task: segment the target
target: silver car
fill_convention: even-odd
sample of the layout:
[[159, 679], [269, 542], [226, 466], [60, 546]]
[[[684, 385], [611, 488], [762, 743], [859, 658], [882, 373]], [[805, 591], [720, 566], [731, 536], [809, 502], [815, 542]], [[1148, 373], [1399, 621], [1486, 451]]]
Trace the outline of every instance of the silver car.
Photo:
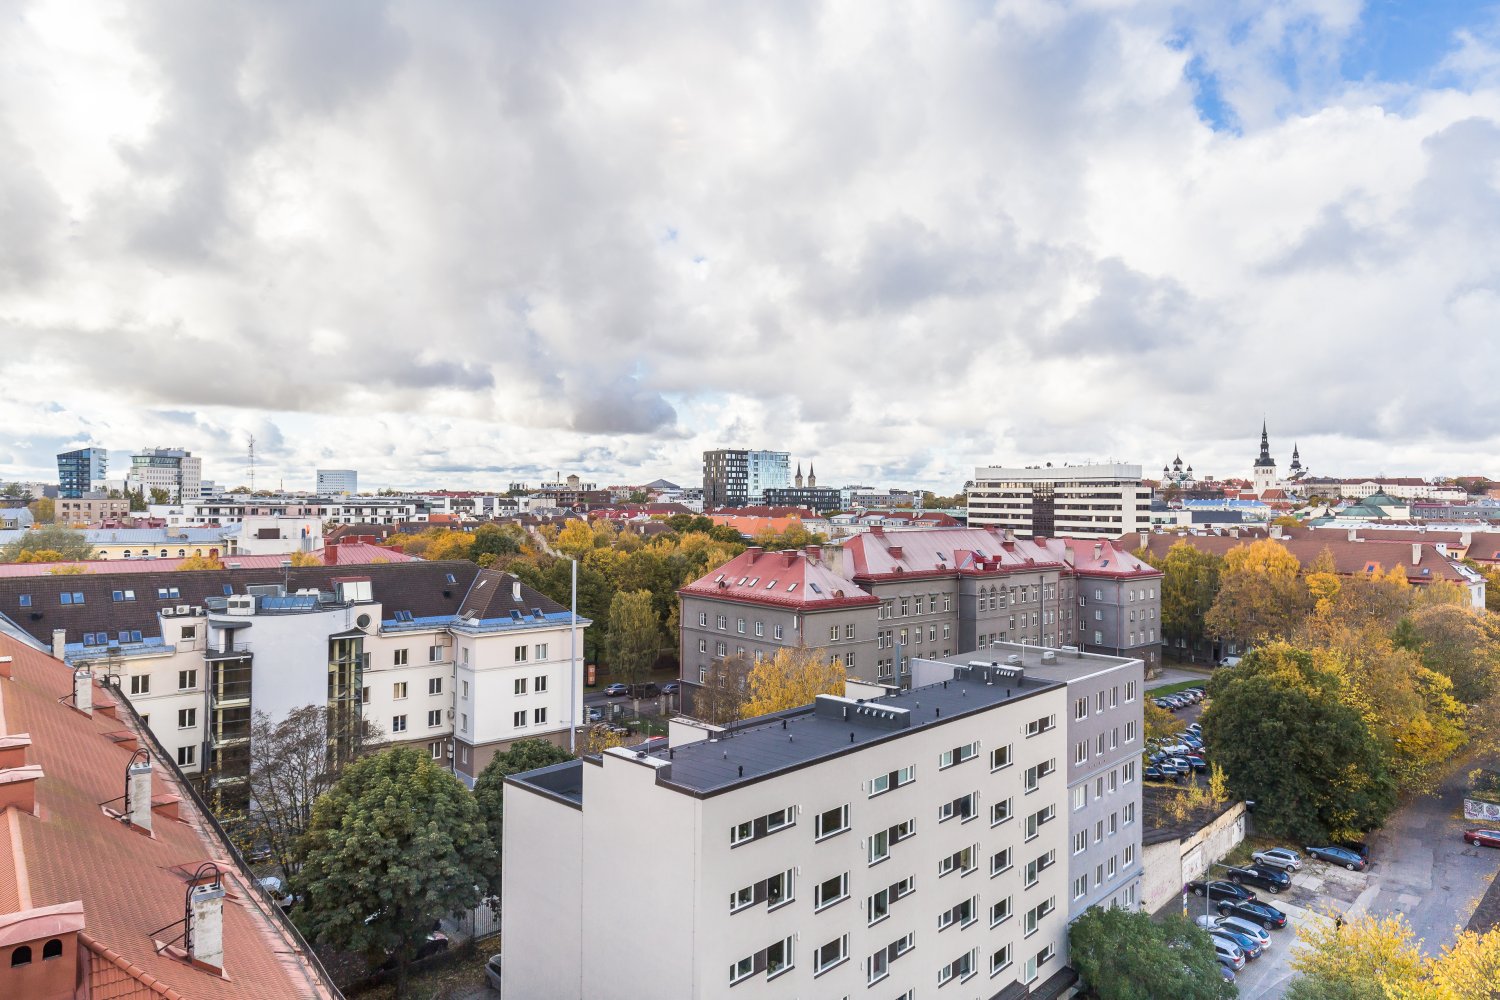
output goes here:
[[488, 960], [485, 967], [485, 975], [488, 986], [498, 993], [501, 991], [501, 962], [503, 957], [499, 954], [494, 954]]
[[1263, 927], [1239, 917], [1231, 916], [1214, 918], [1215, 927], [1222, 929], [1229, 930], [1257, 941], [1264, 947], [1269, 947], [1271, 940], [1271, 934]]
[[1296, 871], [1301, 869], [1303, 859], [1299, 853], [1291, 849], [1280, 847], [1256, 852], [1251, 856], [1256, 863], [1262, 864], [1289, 871]]

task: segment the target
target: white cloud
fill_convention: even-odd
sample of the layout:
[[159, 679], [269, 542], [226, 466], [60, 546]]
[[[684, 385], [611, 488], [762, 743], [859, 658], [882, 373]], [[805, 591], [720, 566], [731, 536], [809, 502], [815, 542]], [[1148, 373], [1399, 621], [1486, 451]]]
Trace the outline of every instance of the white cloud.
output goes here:
[[[1284, 461], [1294, 437], [1317, 472], [1492, 472], [1500, 421], [1487, 403], [1497, 366], [1500, 97], [1488, 24], [1455, 36], [1440, 88], [1339, 79], [1339, 53], [1359, 38], [1361, 9], [1349, 0], [1221, 4], [1000, 2], [988, 10], [952, 5], [519, 5], [391, 3], [88, 6], [33, 3], [0, 24], [0, 64], [9, 68], [0, 120], [0, 325], [10, 463], [0, 474], [44, 475], [59, 444], [90, 439], [117, 450], [175, 442], [205, 453], [209, 478], [241, 480], [245, 434], [262, 441], [262, 474], [306, 487], [317, 464], [359, 467], [367, 484], [496, 485], [570, 467], [603, 482], [695, 478], [700, 450], [728, 444], [787, 448], [819, 465], [820, 482], [895, 480], [951, 490], [979, 463], [1118, 458], [1154, 464], [1179, 451], [1201, 471], [1243, 475], [1264, 413]], [[1200, 110], [1212, 86], [1237, 131], [1213, 131]]]

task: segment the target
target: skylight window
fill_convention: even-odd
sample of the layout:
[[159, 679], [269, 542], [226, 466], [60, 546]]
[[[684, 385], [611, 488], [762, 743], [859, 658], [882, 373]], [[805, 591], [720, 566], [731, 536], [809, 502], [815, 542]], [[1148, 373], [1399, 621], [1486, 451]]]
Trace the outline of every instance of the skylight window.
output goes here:
[[[777, 585], [778, 581], [775, 579], [773, 579], [767, 584], [765, 589], [770, 590], [774, 589]], [[29, 603], [29, 597], [26, 602]]]
[[446, 573], [445, 578], [447, 583], [452, 584], [456, 583], [456, 579], [455, 575], [451, 573]]
[[793, 582], [788, 585], [787, 590], [788, 593], [795, 591], [797, 586], [797, 582]]
[[809, 583], [809, 588], [816, 593], [822, 594], [822, 591], [820, 587], [817, 583], [813, 582], [814, 583]]

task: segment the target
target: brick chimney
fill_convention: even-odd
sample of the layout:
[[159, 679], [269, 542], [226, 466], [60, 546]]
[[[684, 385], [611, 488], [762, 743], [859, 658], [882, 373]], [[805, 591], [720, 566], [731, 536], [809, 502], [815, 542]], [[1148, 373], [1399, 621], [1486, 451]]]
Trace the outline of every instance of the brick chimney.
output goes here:
[[757, 546], [750, 546], [745, 551], [749, 557], [748, 562], [752, 564], [762, 555], [764, 551], [763, 547]]
[[128, 817], [131, 825], [148, 832], [152, 829], [153, 816], [152, 809], [152, 767], [149, 757], [142, 755], [142, 759], [132, 759], [127, 772], [127, 779], [129, 792]]
[[810, 545], [805, 548], [809, 560], [817, 560], [821, 558], [821, 545]]
[[28, 762], [28, 749], [32, 743], [28, 732], [10, 735], [0, 736], [0, 770], [25, 766]]
[[85, 667], [81, 667], [73, 671], [73, 707], [84, 714], [92, 716], [93, 711], [92, 692], [93, 680], [91, 669]]
[[218, 880], [212, 883], [195, 886], [191, 891], [189, 901], [189, 959], [195, 964], [207, 967], [215, 972], [222, 972], [224, 957], [223, 932], [223, 902], [226, 892]]
[[0, 812], [13, 806], [23, 812], [35, 814], [36, 809], [36, 787], [38, 780], [43, 777], [43, 770], [40, 764], [27, 764], [0, 771]]

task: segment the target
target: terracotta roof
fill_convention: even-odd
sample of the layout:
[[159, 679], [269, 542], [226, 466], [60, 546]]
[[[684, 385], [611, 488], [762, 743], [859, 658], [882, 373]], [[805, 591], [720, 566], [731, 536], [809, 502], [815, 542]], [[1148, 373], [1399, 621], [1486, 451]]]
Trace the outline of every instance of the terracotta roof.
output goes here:
[[837, 573], [822, 560], [820, 547], [811, 546], [804, 551], [767, 552], [758, 547], [751, 547], [722, 566], [680, 589], [679, 594], [739, 602], [801, 609], [809, 611], [880, 604], [879, 599], [863, 590], [853, 581]]
[[[177, 820], [157, 811], [150, 836], [129, 828], [100, 806], [119, 803], [131, 754], [107, 734], [125, 727], [139, 734], [138, 722], [127, 707], [117, 706], [118, 720], [97, 708], [91, 717], [71, 708], [72, 673], [65, 664], [0, 635], [0, 654], [12, 657], [13, 680], [0, 681], [0, 733], [29, 733], [28, 762], [40, 765], [43, 775], [36, 784], [36, 814], [13, 807], [5, 810], [0, 836], [11, 838], [1, 869], [24, 874], [0, 875], [0, 899], [11, 911], [81, 902], [95, 997], [176, 996], [198, 1000], [281, 997], [332, 997], [306, 963], [297, 941], [262, 907], [266, 905], [234, 864], [221, 864], [227, 894], [223, 910], [224, 977], [194, 966], [153, 946], [153, 938], [169, 941], [179, 933], [188, 879], [181, 873], [206, 861], [227, 858], [229, 851], [196, 807], [170, 767], [153, 762], [153, 801], [177, 794]], [[95, 685], [95, 698], [112, 702], [103, 688]]]
[[[1274, 539], [1296, 557], [1305, 569], [1326, 549], [1332, 555], [1337, 573], [1345, 575], [1366, 574], [1376, 571], [1386, 572], [1397, 565], [1403, 568], [1410, 582], [1418, 584], [1439, 580], [1467, 584], [1469, 580], [1429, 543], [1368, 540], [1351, 541], [1334, 531], [1325, 531], [1303, 536]], [[1151, 553], [1163, 555], [1178, 541], [1185, 541], [1201, 550], [1223, 555], [1233, 548], [1258, 539], [1225, 535], [1199, 535], [1165, 532], [1150, 534], [1148, 544]], [[1413, 544], [1419, 546], [1417, 563], [1412, 561]]]
[[1064, 568], [1083, 575], [1135, 576], [1160, 576], [1159, 572], [1110, 540], [1064, 539], [1007, 539], [998, 528], [934, 528], [903, 531], [873, 530], [846, 540], [843, 546], [850, 575], [858, 581], [929, 575], [986, 575], [1019, 572], [1042, 567]]
[[[730, 527], [747, 537], [752, 537], [767, 531], [778, 533], [785, 532], [794, 525], [802, 525], [803, 517], [796, 515], [782, 516], [713, 514], [709, 518], [716, 524]], [[815, 518], [817, 515], [808, 514], [807, 518]]]

